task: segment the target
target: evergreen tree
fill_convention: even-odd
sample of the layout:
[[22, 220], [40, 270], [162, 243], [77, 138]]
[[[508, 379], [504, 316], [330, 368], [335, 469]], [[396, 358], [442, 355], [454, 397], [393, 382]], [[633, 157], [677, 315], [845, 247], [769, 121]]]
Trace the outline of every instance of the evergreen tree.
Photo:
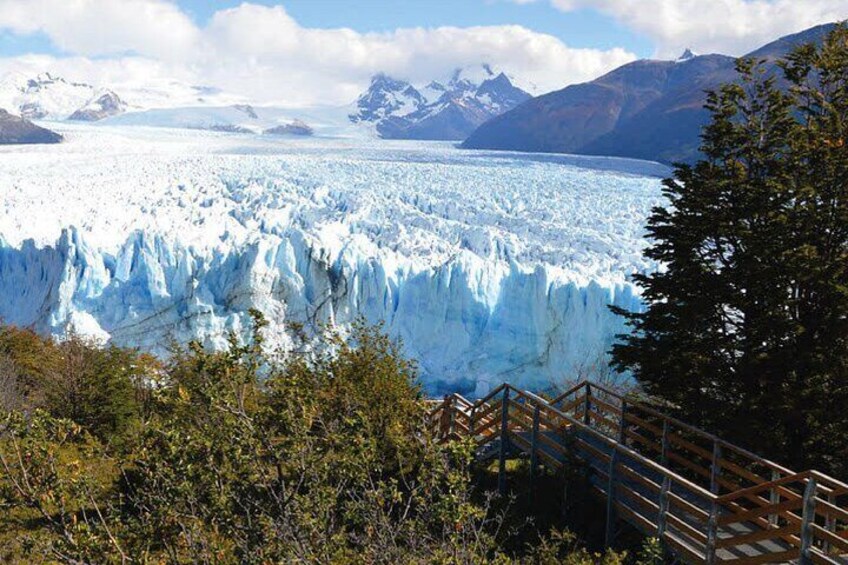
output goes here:
[[707, 96], [712, 119], [702, 134], [704, 158], [693, 166], [678, 165], [674, 178], [663, 182], [669, 205], [655, 209], [647, 225], [652, 242], [645, 255], [663, 265], [659, 272], [636, 276], [649, 308], [644, 313], [623, 312], [634, 331], [613, 348], [614, 364], [621, 370], [630, 370], [648, 392], [670, 401], [686, 419], [799, 469], [812, 466], [844, 475], [848, 472], [848, 150], [844, 144], [848, 127], [848, 29], [838, 25], [821, 47], [802, 46], [779, 65], [783, 75], [775, 78], [763, 61], [742, 60], [737, 64], [741, 80]]

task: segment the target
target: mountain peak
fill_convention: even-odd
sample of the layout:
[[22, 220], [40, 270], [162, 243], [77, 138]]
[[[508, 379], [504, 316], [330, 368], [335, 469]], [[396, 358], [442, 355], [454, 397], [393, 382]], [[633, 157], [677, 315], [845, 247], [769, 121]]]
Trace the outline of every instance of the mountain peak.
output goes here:
[[530, 98], [529, 94], [514, 86], [508, 77], [503, 73], [496, 74], [489, 64], [483, 64], [455, 69], [447, 82], [434, 80], [419, 89], [408, 82], [394, 79], [382, 72], [373, 76], [369, 88], [356, 100], [357, 111], [348, 117], [355, 123], [364, 122], [373, 124], [378, 134], [387, 138], [416, 139], [462, 139], [480, 124]]
[[683, 62], [692, 59], [696, 57], [696, 55], [690, 48], [686, 48], [679, 58], [678, 57], [677, 62]]

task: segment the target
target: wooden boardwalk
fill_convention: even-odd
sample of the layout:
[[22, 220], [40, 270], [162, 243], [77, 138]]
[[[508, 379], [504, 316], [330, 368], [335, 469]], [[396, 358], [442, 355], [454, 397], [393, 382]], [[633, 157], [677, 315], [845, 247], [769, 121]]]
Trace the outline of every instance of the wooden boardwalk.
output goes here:
[[623, 520], [648, 535], [658, 537], [670, 553], [686, 563], [731, 563], [742, 565], [765, 563], [803, 563], [848, 565], [848, 485], [815, 471], [794, 472], [667, 415], [646, 404], [632, 401], [598, 384], [583, 382], [552, 400], [503, 384], [479, 401], [471, 402], [457, 394], [446, 396], [430, 413], [433, 429], [442, 440], [474, 438], [478, 460], [499, 459], [501, 491], [505, 491], [505, 460], [521, 456], [530, 458], [531, 478], [541, 465], [557, 470], [569, 461], [577, 461], [588, 469], [591, 486], [604, 498], [607, 509], [607, 541], [611, 542], [617, 520]]

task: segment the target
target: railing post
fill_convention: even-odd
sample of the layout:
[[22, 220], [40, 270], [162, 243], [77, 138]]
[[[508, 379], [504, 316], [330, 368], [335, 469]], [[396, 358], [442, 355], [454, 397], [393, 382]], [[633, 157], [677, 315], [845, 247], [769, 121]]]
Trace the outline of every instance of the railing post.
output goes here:
[[615, 475], [618, 458], [618, 450], [614, 448], [611, 454], [608, 471], [607, 499], [606, 518], [605, 545], [606, 549], [612, 547], [615, 534], [615, 521], [616, 517], [615, 502]]
[[469, 435], [473, 440], [476, 436], [475, 431], [476, 424], [475, 419], [476, 421], [476, 414], [477, 406], [475, 402], [472, 406], [469, 416]]
[[449, 422], [449, 434], [453, 434], [457, 429], [455, 424], [456, 420], [456, 414], [458, 410], [456, 408], [457, 403], [456, 398], [452, 396], [451, 399], [451, 406]]
[[669, 493], [671, 486], [671, 481], [670, 477], [666, 476], [663, 481], [662, 487], [660, 493], [659, 500], [658, 529], [658, 538], [662, 544], [667, 525], [666, 513], [667, 514], [669, 506]]
[[508, 417], [510, 389], [507, 385], [504, 389], [502, 403], [501, 430], [499, 460], [498, 491], [502, 495], [506, 495], [506, 463], [508, 436]]
[[663, 423], [661, 445], [661, 464], [665, 467], [668, 463], [669, 437], [669, 423], [667, 419], [663, 419]]
[[585, 398], [584, 409], [584, 416], [583, 420], [585, 425], [590, 426], [591, 424], [590, 412], [591, 408], [591, 385], [587, 381], [586, 386]]
[[440, 439], [447, 439], [449, 435], [450, 421], [451, 395], [445, 395], [444, 397], [440, 422]]
[[540, 419], [540, 409], [539, 405], [534, 403], [535, 407], [533, 415], [533, 421], [531, 437], [530, 471], [530, 476], [531, 490], [534, 486], [536, 477], [538, 460], [537, 459], [538, 439]]
[[800, 536], [801, 540], [799, 564], [804, 565], [808, 565], [812, 564], [812, 557], [811, 552], [813, 541], [813, 532], [812, 525], [815, 520], [815, 501], [817, 485], [815, 479], [811, 477], [808, 481], [804, 492], [803, 501], [803, 510]]
[[720, 489], [719, 482], [718, 482], [721, 471], [720, 463], [721, 453], [721, 447], [718, 441], [714, 439], [713, 445], [710, 484], [710, 489], [713, 494], [718, 494]]
[[713, 499], [710, 511], [707, 528], [707, 539], [705, 551], [705, 559], [706, 565], [715, 565], [716, 561], [716, 548], [718, 533], [718, 502]]
[[[769, 501], [771, 505], [775, 505], [779, 504], [780, 500], [780, 496], [776, 487], [771, 487], [770, 490]], [[774, 527], [778, 525], [778, 514], [769, 514], [768, 519], [769, 525]], [[772, 470], [771, 477], [771, 481], [776, 481], [780, 479], [780, 471], [776, 470]]]
[[627, 404], [626, 400], [622, 399], [621, 404], [621, 412], [619, 434], [619, 443], [626, 446], [626, 418]]
[[[825, 529], [832, 533], [836, 533], [836, 519], [832, 513], [828, 512], [825, 523]], [[836, 495], [832, 492], [828, 493], [827, 502], [833, 505], [836, 505]], [[826, 554], [830, 552], [831, 545], [829, 540], [825, 540], [824, 544], [823, 549]]]

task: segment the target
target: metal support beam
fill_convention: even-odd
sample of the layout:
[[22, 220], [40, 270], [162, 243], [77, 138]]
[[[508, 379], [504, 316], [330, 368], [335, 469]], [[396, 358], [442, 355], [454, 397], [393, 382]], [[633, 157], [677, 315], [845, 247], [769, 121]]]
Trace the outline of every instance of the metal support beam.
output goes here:
[[669, 506], [669, 493], [671, 489], [671, 481], [670, 477], [666, 476], [663, 481], [659, 497], [659, 507], [657, 533], [657, 537], [661, 543], [663, 542], [665, 533], [667, 526], [667, 521], [666, 517]]
[[505, 495], [507, 491], [506, 486], [506, 461], [508, 445], [508, 422], [509, 404], [510, 388], [506, 387], [503, 392], [502, 405], [501, 426], [499, 458], [498, 490], [501, 495]]
[[627, 402], [623, 399], [621, 402], [621, 413], [619, 425], [619, 436], [618, 440], [621, 445], [626, 445], [626, 441], [627, 437], [626, 432], [627, 421], [626, 423]]
[[718, 531], [718, 505], [717, 501], [713, 500], [710, 511], [707, 530], [707, 541], [705, 551], [705, 561], [706, 565], [715, 565], [716, 561], [716, 547]]
[[537, 452], [538, 448], [538, 439], [540, 420], [540, 408], [538, 404], [536, 404], [533, 414], [533, 421], [531, 437], [530, 470], [530, 481], [531, 489], [533, 489], [535, 485], [535, 481], [537, 472], [538, 458]]
[[720, 463], [721, 453], [721, 447], [718, 441], [714, 439], [713, 446], [711, 467], [710, 486], [710, 491], [714, 494], [718, 494], [720, 489], [718, 481], [721, 471]]
[[[775, 505], [779, 504], [780, 500], [780, 496], [777, 488], [775, 487], [770, 488], [769, 501], [771, 505]], [[778, 514], [769, 514], [768, 519], [769, 525], [775, 527], [778, 525]], [[774, 469], [771, 474], [771, 481], [776, 481], [780, 479], [780, 472]]]
[[801, 540], [799, 564], [804, 565], [809, 565], [813, 564], [811, 551], [813, 543], [813, 532], [812, 525], [815, 520], [815, 501], [817, 485], [815, 479], [810, 478], [805, 489], [803, 499], [803, 510], [800, 536]]
[[606, 518], [605, 547], [610, 548], [614, 542], [616, 514], [615, 505], [615, 477], [619, 454], [617, 449], [614, 449], [611, 455], [609, 464], [608, 473], [607, 497]]
[[592, 393], [591, 386], [587, 381], [586, 385], [585, 398], [583, 420], [584, 420], [584, 424], [588, 426], [591, 425], [590, 410], [591, 412], [591, 397]]
[[663, 419], [663, 423], [661, 443], [661, 463], [664, 467], [668, 462], [669, 442], [669, 423], [667, 419]]
[[[832, 533], [836, 534], [836, 517], [832, 513], [828, 513], [825, 522], [825, 526], [826, 530]], [[832, 492], [828, 493], [827, 502], [832, 505], [837, 505], [836, 495]], [[825, 554], [830, 553], [831, 545], [830, 540], [825, 540], [823, 547]]]

